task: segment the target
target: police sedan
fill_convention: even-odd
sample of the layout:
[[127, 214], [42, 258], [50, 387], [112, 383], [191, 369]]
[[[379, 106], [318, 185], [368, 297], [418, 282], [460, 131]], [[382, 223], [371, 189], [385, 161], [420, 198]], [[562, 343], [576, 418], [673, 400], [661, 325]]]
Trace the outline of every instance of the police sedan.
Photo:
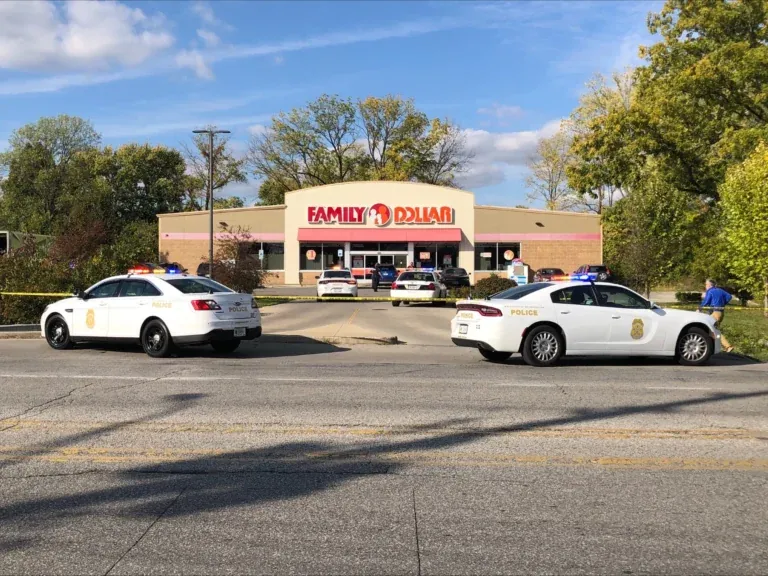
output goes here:
[[[442, 282], [435, 271], [409, 271], [403, 272], [391, 286], [390, 297], [392, 300], [392, 305], [396, 307], [403, 301], [433, 300], [447, 297], [447, 288]], [[444, 305], [446, 302], [433, 302], [433, 305]]]
[[483, 357], [494, 362], [503, 362], [514, 353], [521, 353], [525, 362], [534, 366], [553, 366], [563, 355], [584, 356], [660, 356], [675, 357], [682, 365], [697, 366], [706, 363], [712, 355], [721, 352], [720, 334], [710, 316], [695, 312], [660, 308], [628, 288], [616, 284], [585, 281], [534, 283], [515, 287], [484, 300], [457, 302], [457, 312], [451, 323], [452, 340], [456, 345], [478, 348]]
[[66, 349], [79, 342], [119, 341], [138, 342], [150, 357], [167, 357], [175, 345], [210, 344], [216, 352], [226, 353], [233, 352], [243, 340], [251, 340], [260, 336], [262, 331], [260, 311], [253, 296], [238, 293], [206, 277], [166, 272], [162, 269], [132, 269], [128, 274], [105, 279], [83, 292], [49, 305], [41, 316], [41, 332], [53, 349]]

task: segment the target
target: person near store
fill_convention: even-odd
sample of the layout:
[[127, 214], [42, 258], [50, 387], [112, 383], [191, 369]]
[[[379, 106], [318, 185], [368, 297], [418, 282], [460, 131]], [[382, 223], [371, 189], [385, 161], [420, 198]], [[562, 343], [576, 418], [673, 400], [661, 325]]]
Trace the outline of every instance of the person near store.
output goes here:
[[379, 267], [380, 267], [379, 263], [376, 263], [372, 271], [372, 287], [374, 292], [377, 292], [380, 280], [380, 272]]
[[[703, 296], [703, 299], [698, 309], [700, 312], [705, 309], [709, 311], [719, 329], [724, 317], [725, 308], [732, 298], [732, 295], [725, 290], [717, 286], [714, 280], [707, 279], [705, 285], [706, 290]], [[733, 347], [724, 336], [721, 336], [721, 341], [722, 347], [725, 352], [731, 352]]]

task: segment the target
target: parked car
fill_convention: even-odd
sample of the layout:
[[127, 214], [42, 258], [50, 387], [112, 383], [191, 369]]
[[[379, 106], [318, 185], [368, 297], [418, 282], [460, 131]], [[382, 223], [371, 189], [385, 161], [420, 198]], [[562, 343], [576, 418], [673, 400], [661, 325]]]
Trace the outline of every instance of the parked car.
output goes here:
[[573, 272], [574, 275], [589, 275], [594, 280], [602, 282], [607, 282], [612, 280], [613, 276], [610, 269], [603, 265], [583, 265]]
[[345, 269], [343, 270], [324, 270], [321, 274], [317, 276], [317, 298], [332, 296], [358, 297], [358, 285], [357, 281], [353, 276], [350, 270]]
[[[427, 272], [421, 271], [406, 271], [401, 274], [391, 288], [390, 293], [392, 300], [392, 306], [397, 307], [403, 302], [407, 303], [410, 301], [443, 299], [447, 297], [447, 287], [441, 281], [437, 272], [431, 271]], [[445, 305], [445, 301], [440, 302], [432, 302], [433, 305]]]
[[379, 283], [380, 286], [385, 285], [390, 286], [396, 281], [398, 274], [397, 268], [392, 264], [381, 264], [379, 267], [379, 272], [380, 276]]
[[565, 276], [565, 272], [561, 269], [557, 268], [541, 268], [534, 273], [533, 282], [546, 282], [552, 280], [553, 277], [560, 276]]
[[462, 268], [447, 268], [443, 270], [442, 269], [440, 277], [445, 286], [449, 288], [462, 287], [470, 287], [470, 277], [466, 270]]

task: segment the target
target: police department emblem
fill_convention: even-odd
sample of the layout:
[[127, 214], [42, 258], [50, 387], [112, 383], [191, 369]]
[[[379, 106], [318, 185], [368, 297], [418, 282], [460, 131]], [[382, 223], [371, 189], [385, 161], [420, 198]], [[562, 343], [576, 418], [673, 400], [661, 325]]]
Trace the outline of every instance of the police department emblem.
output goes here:
[[86, 319], [86, 325], [89, 329], [93, 329], [95, 325], [95, 313], [93, 309], [89, 309], [87, 312]]
[[632, 323], [631, 336], [635, 340], [643, 338], [644, 329], [644, 325], [642, 319], [634, 319]]

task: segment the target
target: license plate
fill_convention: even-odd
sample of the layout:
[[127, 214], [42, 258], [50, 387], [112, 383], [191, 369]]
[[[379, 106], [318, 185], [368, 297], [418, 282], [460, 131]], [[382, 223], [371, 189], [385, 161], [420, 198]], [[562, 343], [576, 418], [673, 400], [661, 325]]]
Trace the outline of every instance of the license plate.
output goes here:
[[418, 290], [419, 288], [419, 286], [417, 285], [408, 285], [407, 288], [409, 290]]
[[459, 333], [462, 334], [467, 334], [468, 332], [468, 325], [462, 324], [459, 327]]
[[235, 328], [234, 331], [234, 336], [237, 337], [242, 337], [246, 335], [246, 328]]

